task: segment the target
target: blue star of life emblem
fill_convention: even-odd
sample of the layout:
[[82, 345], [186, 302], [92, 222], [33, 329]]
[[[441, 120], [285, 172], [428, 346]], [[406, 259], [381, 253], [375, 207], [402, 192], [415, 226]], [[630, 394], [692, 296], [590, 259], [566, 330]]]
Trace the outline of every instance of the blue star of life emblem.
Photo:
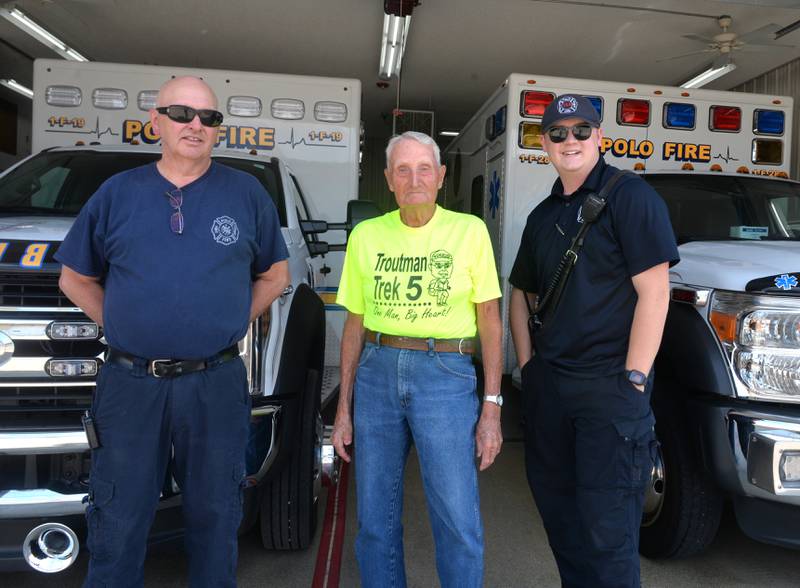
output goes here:
[[492, 179], [489, 186], [490, 194], [489, 206], [491, 213], [492, 219], [494, 219], [496, 215], [496, 212], [499, 206], [500, 181], [496, 170], [494, 170]]
[[796, 276], [787, 274], [783, 274], [775, 278], [774, 282], [775, 286], [783, 290], [790, 290], [798, 285], [798, 280]]

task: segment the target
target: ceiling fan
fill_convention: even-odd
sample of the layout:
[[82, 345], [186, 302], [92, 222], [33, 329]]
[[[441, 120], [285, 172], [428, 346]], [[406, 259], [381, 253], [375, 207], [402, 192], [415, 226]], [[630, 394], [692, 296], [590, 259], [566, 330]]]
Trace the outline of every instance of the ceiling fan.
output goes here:
[[710, 37], [694, 34], [681, 35], [687, 39], [705, 44], [705, 49], [659, 59], [656, 61], [660, 62], [703, 54], [712, 54], [716, 57], [713, 62], [713, 67], [720, 67], [732, 61], [733, 53], [741, 51], [763, 51], [770, 47], [776, 47], [793, 48], [793, 45], [780, 44], [775, 42], [775, 33], [781, 29], [780, 25], [772, 23], [741, 35], [731, 30], [732, 18], [727, 15], [721, 15], [716, 20], [722, 32]]

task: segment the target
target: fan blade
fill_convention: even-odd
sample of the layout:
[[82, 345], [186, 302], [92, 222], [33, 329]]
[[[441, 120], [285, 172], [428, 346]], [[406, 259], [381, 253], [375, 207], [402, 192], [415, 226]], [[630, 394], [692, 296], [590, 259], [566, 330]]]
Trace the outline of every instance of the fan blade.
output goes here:
[[657, 62], [661, 62], [673, 60], [691, 56], [708, 53], [715, 52], [715, 49], [706, 49], [704, 50], [696, 51], [684, 54], [667, 57], [655, 60]]
[[686, 34], [681, 37], [691, 40], [700, 42], [708, 45], [712, 45], [715, 43], [714, 39], [708, 37], [704, 37], [700, 35], [692, 34]]
[[781, 29], [781, 26], [774, 23], [769, 24], [739, 36], [738, 40], [748, 44], [771, 44], [775, 39], [775, 33]]

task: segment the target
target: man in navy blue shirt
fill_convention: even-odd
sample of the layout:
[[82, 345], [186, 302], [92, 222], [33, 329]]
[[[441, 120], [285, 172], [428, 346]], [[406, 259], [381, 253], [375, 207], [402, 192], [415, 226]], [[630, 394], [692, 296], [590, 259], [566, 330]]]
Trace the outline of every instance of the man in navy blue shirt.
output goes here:
[[643, 180], [631, 174], [619, 177], [607, 195], [605, 208], [588, 230], [583, 247], [557, 305], [549, 308], [544, 322], [532, 335], [529, 329], [529, 308], [548, 291], [561, 258], [585, 222], [582, 211], [588, 195], [599, 192], [619, 170], [606, 164], [598, 151], [602, 137], [598, 112], [585, 97], [570, 94], [559, 96], [547, 107], [542, 119], [542, 144], [559, 176], [550, 195], [530, 213], [509, 280], [513, 287], [510, 300], [511, 330], [522, 375], [527, 476], [555, 557], [564, 586], [629, 587], [640, 586], [638, 542], [645, 486], [650, 477], [655, 449], [654, 420], [649, 401], [652, 384], [652, 367], [662, 336], [669, 300], [668, 267], [678, 261], [678, 252], [665, 203]]
[[245, 448], [249, 431], [250, 399], [244, 364], [239, 357], [237, 342], [244, 336], [251, 320], [265, 312], [289, 283], [287, 254], [274, 204], [254, 177], [212, 162], [211, 154], [222, 119], [214, 92], [199, 78], [183, 77], [166, 82], [158, 94], [158, 107], [150, 112], [154, 130], [161, 136], [162, 158], [156, 163], [118, 174], [104, 183], [84, 207], [55, 257], [63, 264], [60, 285], [65, 294], [103, 328], [110, 348], [98, 378], [92, 409], [101, 447], [93, 449], [87, 510], [88, 544], [91, 554], [85, 586], [142, 586], [146, 541], [170, 460], [182, 493], [191, 586], [235, 586], [237, 539], [245, 477]]

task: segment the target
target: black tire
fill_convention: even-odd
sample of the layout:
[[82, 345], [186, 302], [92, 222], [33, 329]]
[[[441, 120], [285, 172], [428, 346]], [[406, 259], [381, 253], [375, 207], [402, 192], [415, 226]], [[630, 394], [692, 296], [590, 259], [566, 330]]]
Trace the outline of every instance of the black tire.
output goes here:
[[318, 369], [308, 369], [300, 406], [299, 435], [288, 459], [279, 473], [266, 483], [261, 504], [260, 523], [262, 542], [265, 548], [271, 550], [300, 550], [308, 548], [313, 541], [317, 522], [317, 498], [315, 491], [316, 477], [322, 472], [317, 472], [316, 461], [317, 446], [320, 442], [318, 429], [320, 405], [321, 377]]
[[660, 456], [663, 469], [662, 493], [660, 507], [649, 512], [645, 509], [640, 537], [640, 553], [649, 558], [683, 558], [703, 552], [714, 540], [719, 527], [723, 504], [723, 495], [702, 468], [691, 444], [683, 411], [679, 409], [679, 401], [674, 397], [662, 407], [656, 406], [656, 431], [660, 444]]

